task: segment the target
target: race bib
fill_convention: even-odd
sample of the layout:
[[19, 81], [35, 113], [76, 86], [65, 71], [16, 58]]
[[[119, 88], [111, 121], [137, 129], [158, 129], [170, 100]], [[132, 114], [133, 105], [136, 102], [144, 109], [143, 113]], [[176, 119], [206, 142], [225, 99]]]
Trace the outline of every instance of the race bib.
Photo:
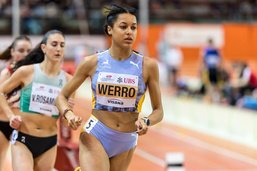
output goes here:
[[55, 100], [59, 93], [61, 89], [57, 87], [52, 86], [38, 83], [33, 83], [32, 87], [30, 103], [29, 108], [30, 111], [37, 112], [43, 114], [45, 114], [49, 116], [53, 115], [57, 115], [60, 113], [55, 105]]
[[108, 106], [123, 108], [130, 107], [134, 107], [135, 105], [138, 89], [138, 76], [125, 74], [121, 74], [111, 73], [101, 72], [98, 77], [96, 91], [97, 98], [97, 103], [102, 104]]
[[91, 131], [98, 121], [95, 117], [90, 117], [89, 119], [84, 126], [84, 131], [88, 133], [92, 132]]
[[18, 137], [18, 133], [20, 133], [16, 130], [13, 130], [11, 137], [11, 141], [10, 142], [11, 144], [15, 144]]

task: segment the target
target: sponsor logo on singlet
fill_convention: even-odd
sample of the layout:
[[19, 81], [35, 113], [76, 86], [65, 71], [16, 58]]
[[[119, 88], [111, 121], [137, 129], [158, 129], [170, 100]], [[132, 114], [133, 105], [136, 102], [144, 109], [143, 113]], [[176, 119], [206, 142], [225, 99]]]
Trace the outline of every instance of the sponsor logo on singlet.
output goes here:
[[138, 89], [138, 76], [126, 74], [121, 74], [111, 73], [101, 72], [98, 77], [96, 91], [97, 99], [97, 103], [98, 103], [109, 106], [118, 107], [134, 107], [137, 95]]

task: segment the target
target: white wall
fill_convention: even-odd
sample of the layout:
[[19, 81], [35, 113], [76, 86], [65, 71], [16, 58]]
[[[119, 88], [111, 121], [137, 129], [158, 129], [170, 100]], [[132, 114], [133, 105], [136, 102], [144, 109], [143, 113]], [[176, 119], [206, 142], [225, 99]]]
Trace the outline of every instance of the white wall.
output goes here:
[[[164, 95], [162, 99], [165, 113], [164, 118], [164, 122], [178, 125], [201, 132], [211, 135], [217, 136], [225, 139], [252, 147], [257, 149], [257, 112], [249, 110], [226, 106], [209, 104], [203, 102], [199, 100], [189, 99], [180, 99], [172, 97], [165, 96]], [[150, 109], [149, 102], [146, 102], [142, 110], [146, 113], [150, 113]], [[146, 100], [150, 100], [147, 97]]]

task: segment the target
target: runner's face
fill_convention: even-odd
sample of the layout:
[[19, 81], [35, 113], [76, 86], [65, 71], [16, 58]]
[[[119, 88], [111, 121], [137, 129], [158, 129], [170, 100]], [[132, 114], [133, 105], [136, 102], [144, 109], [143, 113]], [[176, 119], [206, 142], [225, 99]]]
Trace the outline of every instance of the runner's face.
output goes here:
[[137, 33], [137, 21], [135, 16], [131, 14], [127, 13], [122, 13], [124, 14], [119, 14], [119, 15], [112, 28], [110, 26], [109, 29], [110, 32], [109, 32], [112, 36], [113, 41], [115, 44], [120, 46], [132, 48], [132, 46], [135, 41]]
[[13, 61], [17, 62], [23, 59], [24, 59], [25, 56], [31, 51], [32, 47], [31, 42], [27, 40], [18, 40], [15, 44], [15, 46], [11, 49], [11, 53], [13, 60]]
[[53, 61], [59, 62], [63, 60], [65, 47], [65, 41], [64, 37], [60, 34], [56, 33], [57, 34], [53, 34], [48, 37], [46, 44], [42, 44], [42, 49], [48, 59], [52, 60]]

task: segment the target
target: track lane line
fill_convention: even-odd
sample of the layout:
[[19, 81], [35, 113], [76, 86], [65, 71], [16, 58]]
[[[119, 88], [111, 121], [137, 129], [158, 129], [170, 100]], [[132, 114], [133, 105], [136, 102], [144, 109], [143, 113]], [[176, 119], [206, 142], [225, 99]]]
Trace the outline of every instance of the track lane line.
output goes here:
[[136, 148], [135, 153], [137, 155], [157, 165], [163, 167], [161, 168], [165, 168], [165, 162], [164, 160], [153, 155], [149, 153], [144, 150], [139, 149], [141, 148]]
[[175, 138], [179, 140], [193, 145], [203, 149], [206, 150], [223, 155], [224, 156], [247, 163], [248, 163], [257, 167], [257, 160], [254, 159], [246, 156], [221, 147], [216, 146], [200, 140], [196, 138], [192, 137], [188, 135], [183, 134], [183, 138], [176, 132], [170, 129], [166, 128], [156, 128], [152, 127], [151, 130], [162, 135], [167, 136], [173, 138]]

